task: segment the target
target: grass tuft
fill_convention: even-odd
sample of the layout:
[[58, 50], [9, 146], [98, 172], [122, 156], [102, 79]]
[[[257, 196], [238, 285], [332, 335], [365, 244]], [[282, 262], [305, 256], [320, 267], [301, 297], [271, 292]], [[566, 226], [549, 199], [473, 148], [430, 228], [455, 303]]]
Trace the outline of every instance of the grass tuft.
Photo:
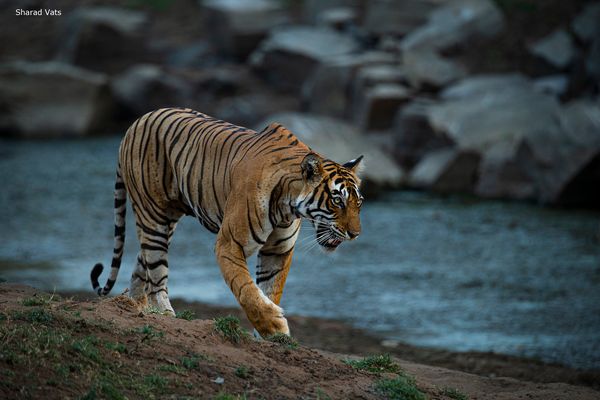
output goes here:
[[82, 339], [74, 341], [71, 346], [73, 350], [79, 353], [85, 357], [95, 362], [100, 362], [101, 360], [99, 351], [97, 346], [100, 342], [98, 338], [94, 336], [87, 336]]
[[195, 315], [195, 313], [191, 310], [183, 310], [179, 312], [176, 312], [176, 318], [182, 319], [190, 321], [196, 318]]
[[36, 292], [32, 297], [26, 298], [21, 301], [21, 305], [29, 307], [36, 306], [47, 306], [53, 301], [59, 301], [61, 297], [54, 294], [49, 295], [44, 293], [37, 294]]
[[388, 399], [393, 400], [427, 400], [426, 395], [417, 388], [414, 378], [402, 374], [392, 379], [382, 379], [376, 383], [376, 390]]
[[239, 343], [247, 339], [249, 335], [245, 329], [241, 328], [239, 319], [237, 317], [230, 315], [216, 318], [213, 320], [214, 324], [214, 329], [230, 341], [234, 343]]
[[451, 398], [451, 399], [458, 400], [469, 400], [469, 397], [455, 388], [448, 387], [441, 389], [441, 394]]
[[220, 392], [212, 399], [215, 400], [246, 400], [247, 398], [246, 394], [240, 395], [232, 395], [224, 392]]
[[397, 373], [401, 372], [400, 366], [394, 362], [392, 360], [389, 354], [382, 354], [384, 355], [373, 356], [367, 357], [361, 360], [344, 360], [344, 364], [345, 363], [351, 366], [356, 369], [378, 374], [386, 372], [387, 373]]
[[49, 312], [43, 309], [39, 308], [31, 310], [22, 312], [18, 311], [13, 314], [14, 318], [17, 319], [22, 320], [33, 323], [47, 324], [53, 321], [53, 315]]
[[162, 338], [164, 336], [164, 332], [155, 329], [153, 326], [149, 325], [144, 325], [136, 330], [136, 332], [141, 334], [145, 336], [142, 338], [142, 342], [148, 340], [150, 340], [158, 338]]
[[234, 372], [237, 377], [244, 379], [248, 379], [250, 377], [251, 369], [244, 365], [241, 365], [236, 368], [235, 372]]
[[119, 353], [127, 353], [128, 351], [126, 345], [122, 343], [116, 342], [105, 342], [104, 345], [105, 348], [111, 350], [115, 351]]
[[299, 345], [297, 340], [291, 336], [283, 333], [277, 333], [275, 334], [270, 336], [265, 339], [267, 340], [276, 343], [284, 345], [291, 349], [296, 349]]

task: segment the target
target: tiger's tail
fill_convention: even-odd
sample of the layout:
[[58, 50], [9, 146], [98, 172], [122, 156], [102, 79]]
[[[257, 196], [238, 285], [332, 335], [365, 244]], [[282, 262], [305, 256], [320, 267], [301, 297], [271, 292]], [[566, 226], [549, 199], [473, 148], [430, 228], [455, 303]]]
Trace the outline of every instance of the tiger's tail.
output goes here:
[[126, 205], [127, 195], [125, 187], [120, 171], [120, 164], [117, 169], [116, 176], [114, 196], [114, 210], [115, 220], [114, 243], [114, 248], [112, 261], [110, 275], [104, 287], [101, 288], [98, 280], [104, 268], [102, 264], [98, 263], [92, 268], [90, 276], [93, 289], [100, 296], [108, 295], [115, 283], [117, 278], [121, 263], [124, 248], [125, 234], [125, 225]]

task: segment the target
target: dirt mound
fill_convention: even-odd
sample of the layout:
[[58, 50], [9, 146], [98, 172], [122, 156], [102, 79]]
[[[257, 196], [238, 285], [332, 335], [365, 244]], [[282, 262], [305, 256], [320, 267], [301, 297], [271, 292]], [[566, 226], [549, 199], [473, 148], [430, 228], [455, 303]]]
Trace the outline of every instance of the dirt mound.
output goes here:
[[[575, 399], [598, 398], [598, 393], [590, 389], [562, 384], [535, 384], [504, 378], [485, 378], [444, 369], [403, 362], [397, 363], [388, 357], [373, 357], [349, 364], [344, 356], [312, 349], [288, 340], [256, 341], [238, 326], [235, 318], [220, 318], [218, 324], [208, 320], [189, 320], [190, 313], [182, 313], [178, 319], [153, 313], [152, 309], [143, 310], [129, 298], [122, 296], [92, 301], [76, 301], [37, 291], [33, 288], [0, 283], [0, 399], [21, 398], [186, 398], [365, 398], [450, 399], [454, 398], [493, 399], [526, 397], [532, 399], [562, 398]], [[234, 341], [233, 330], [242, 337]]]

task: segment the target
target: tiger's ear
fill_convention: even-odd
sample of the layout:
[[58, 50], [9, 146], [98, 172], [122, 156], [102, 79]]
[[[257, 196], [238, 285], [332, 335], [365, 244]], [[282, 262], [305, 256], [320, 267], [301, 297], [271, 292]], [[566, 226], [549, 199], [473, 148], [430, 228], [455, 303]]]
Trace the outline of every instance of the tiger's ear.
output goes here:
[[363, 155], [362, 155], [357, 158], [349, 161], [342, 165], [344, 167], [350, 170], [354, 173], [359, 173], [362, 168], [361, 160], [363, 159]]
[[302, 172], [303, 176], [307, 182], [318, 182], [322, 179], [323, 173], [323, 168], [321, 164], [321, 159], [316, 153], [310, 153], [305, 156], [301, 164]]

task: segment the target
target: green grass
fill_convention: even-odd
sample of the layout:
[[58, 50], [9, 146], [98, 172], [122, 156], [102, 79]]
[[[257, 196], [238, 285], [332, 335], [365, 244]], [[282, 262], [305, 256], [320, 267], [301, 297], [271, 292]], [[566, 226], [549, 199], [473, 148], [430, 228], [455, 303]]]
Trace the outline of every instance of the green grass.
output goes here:
[[184, 356], [181, 359], [181, 363], [184, 368], [188, 370], [190, 370], [198, 368], [200, 359], [199, 357], [195, 355], [191, 355], [190, 357]]
[[231, 342], [235, 343], [239, 343], [247, 339], [249, 336], [248, 332], [240, 326], [240, 322], [238, 318], [231, 315], [227, 315], [229, 316], [215, 318], [213, 321], [214, 323], [214, 329]]
[[417, 388], [413, 377], [402, 374], [392, 379], [385, 379], [379, 380], [376, 384], [376, 390], [382, 395], [391, 400], [427, 400], [426, 395]]
[[195, 313], [191, 310], [183, 310], [179, 312], [176, 312], [176, 318], [182, 319], [190, 321], [196, 318], [195, 315]]
[[351, 366], [356, 369], [378, 374], [381, 373], [397, 373], [401, 372], [400, 366], [394, 362], [392, 360], [389, 354], [382, 354], [384, 355], [370, 356], [365, 358], [361, 360], [344, 360], [344, 364], [345, 363]]
[[60, 296], [55, 295], [54, 293], [50, 295], [42, 293], [38, 294], [35, 294], [31, 297], [23, 299], [21, 302], [21, 304], [28, 307], [37, 306], [45, 306], [49, 305], [52, 301], [56, 301], [60, 300]]
[[448, 387], [441, 389], [441, 394], [451, 398], [455, 400], [469, 400], [469, 397], [455, 388]]
[[116, 342], [108, 342], [108, 341], [104, 343], [104, 347], [107, 349], [119, 352], [120, 353], [127, 353], [128, 351], [126, 345], [122, 343]]
[[248, 397], [244, 394], [240, 395], [232, 395], [225, 392], [219, 392], [214, 398], [213, 396], [213, 400], [246, 400], [247, 398]]
[[151, 375], [147, 375], [144, 379], [144, 383], [148, 386], [154, 391], [161, 391], [161, 392], [165, 389], [168, 384], [168, 379], [165, 378], [158, 375], [153, 374]]
[[87, 336], [79, 340], [74, 341], [71, 346], [71, 348], [83, 356], [94, 362], [101, 362], [99, 350], [97, 346], [100, 342], [98, 338], [94, 336]]
[[13, 313], [13, 318], [18, 320], [22, 320], [27, 322], [43, 324], [47, 324], [51, 323], [54, 319], [52, 313], [40, 308], [30, 310], [26, 311], [18, 311]]
[[134, 331], [143, 335], [142, 342], [147, 341], [145, 340], [150, 340], [164, 337], [164, 332], [155, 329], [153, 326], [149, 325], [145, 325], [141, 327]]
[[265, 339], [267, 340], [276, 343], [284, 345], [291, 349], [296, 349], [299, 345], [297, 340], [291, 336], [283, 333], [277, 333], [275, 334], [270, 336]]
[[236, 368], [235, 372], [234, 372], [237, 377], [244, 379], [248, 379], [250, 376], [251, 371], [250, 370], [247, 366], [243, 365], [241, 365]]
[[158, 369], [163, 372], [169, 372], [174, 373], [180, 375], [187, 375], [187, 373], [186, 369], [178, 365], [168, 364], [159, 367]]

